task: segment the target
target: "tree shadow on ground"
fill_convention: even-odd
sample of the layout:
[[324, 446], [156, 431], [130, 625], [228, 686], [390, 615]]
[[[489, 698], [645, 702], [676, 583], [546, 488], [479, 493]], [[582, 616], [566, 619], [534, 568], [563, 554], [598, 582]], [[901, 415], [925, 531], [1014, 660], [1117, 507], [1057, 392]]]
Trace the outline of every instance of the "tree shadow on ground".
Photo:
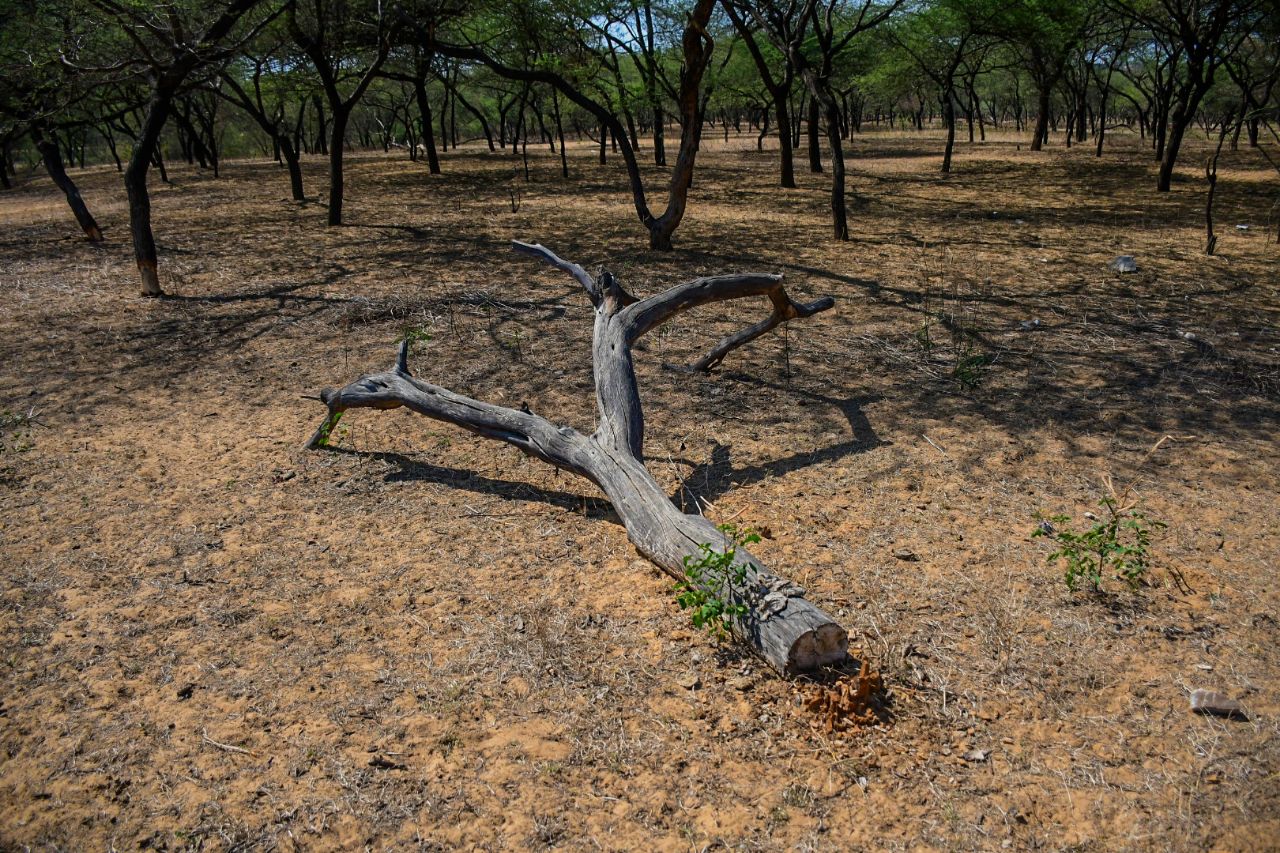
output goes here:
[[736, 487], [748, 485], [809, 467], [839, 460], [850, 455], [864, 453], [891, 443], [880, 438], [863, 411], [863, 407], [884, 399], [878, 395], [861, 395], [844, 398], [779, 385], [755, 376], [735, 371], [724, 374], [728, 378], [760, 388], [767, 388], [782, 394], [789, 394], [839, 410], [848, 423], [851, 435], [848, 440], [810, 451], [799, 451], [763, 463], [734, 467], [731, 458], [731, 447], [713, 439], [710, 458], [705, 462], [695, 464], [673, 496], [674, 501], [683, 505], [699, 506], [701, 501], [714, 501]]

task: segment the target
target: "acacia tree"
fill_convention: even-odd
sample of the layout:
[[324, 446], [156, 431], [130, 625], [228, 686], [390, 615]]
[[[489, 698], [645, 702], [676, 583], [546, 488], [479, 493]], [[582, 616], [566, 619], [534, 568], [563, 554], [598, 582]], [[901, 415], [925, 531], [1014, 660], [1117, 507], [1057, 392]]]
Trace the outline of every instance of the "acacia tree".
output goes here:
[[62, 191], [75, 218], [90, 242], [102, 242], [102, 232], [73, 179], [67, 174], [57, 134], [60, 128], [65, 135], [77, 130], [85, 134], [89, 120], [82, 115], [81, 105], [97, 87], [91, 75], [77, 73], [59, 58], [66, 42], [74, 44], [84, 33], [70, 6], [48, 3], [19, 5], [0, 19], [0, 74], [6, 83], [0, 90], [0, 118], [3, 122], [3, 157], [0, 161], [0, 180], [5, 188], [9, 188], [10, 147], [24, 134], [28, 137], [39, 155], [51, 180]]
[[[872, 0], [855, 0], [851, 4], [841, 0], [763, 0], [750, 9], [759, 28], [767, 33], [777, 48], [787, 55], [806, 85], [810, 99], [821, 105], [832, 162], [831, 208], [834, 238], [847, 241], [849, 235], [846, 202], [846, 168], [841, 134], [840, 99], [833, 85], [837, 62], [857, 36], [888, 20], [904, 4], [905, 0], [890, 0], [878, 4]], [[814, 127], [816, 122], [811, 112], [810, 127]]]
[[[143, 285], [142, 296], [156, 297], [165, 295], [159, 280], [157, 252], [151, 222], [151, 206], [146, 177], [158, 150], [161, 135], [175, 102], [194, 71], [224, 61], [235, 50], [237, 26], [255, 6], [265, 5], [264, 0], [228, 0], [224, 3], [173, 3], [162, 7], [144, 6], [113, 0], [87, 0], [108, 26], [120, 34], [133, 47], [127, 58], [113, 65], [114, 70], [135, 72], [148, 82], [149, 96], [124, 178], [129, 202], [130, 226], [136, 260]], [[248, 38], [277, 13], [269, 9], [265, 17], [238, 38]]]
[[795, 67], [788, 52], [780, 52], [770, 43], [761, 44], [756, 37], [759, 31], [751, 15], [751, 4], [737, 0], [722, 0], [722, 5], [747, 49], [763, 84], [771, 99], [778, 132], [780, 151], [780, 186], [784, 188], [797, 188], [794, 174], [793, 151], [789, 103], [795, 78]]
[[295, 74], [283, 70], [290, 64], [285, 35], [273, 28], [243, 50], [237, 60], [220, 70], [220, 80], [223, 85], [216, 88], [217, 94], [243, 110], [272, 141], [278, 159], [283, 161], [289, 175], [292, 198], [300, 202], [306, 200], [300, 164], [300, 154], [288, 127], [288, 105], [297, 98], [292, 85]]
[[1157, 192], [1167, 192], [1171, 189], [1172, 176], [1186, 131], [1193, 121], [1200, 104], [1213, 85], [1217, 71], [1236, 51], [1265, 18], [1267, 12], [1276, 12], [1268, 0], [1125, 0], [1112, 0], [1124, 11], [1178, 50], [1184, 58], [1175, 81], [1171, 79], [1172, 107], [1168, 121], [1168, 136], [1164, 143], [1157, 183]]
[[1023, 0], [1018, 3], [1000, 5], [993, 25], [1020, 55], [1022, 65], [1033, 81], [1037, 96], [1037, 117], [1030, 148], [1040, 152], [1048, 136], [1052, 94], [1067, 72], [1068, 63], [1079, 48], [1095, 14], [1098, 0]]
[[896, 25], [886, 28], [886, 39], [910, 56], [920, 70], [937, 85], [947, 134], [941, 172], [950, 173], [956, 130], [957, 74], [968, 57], [986, 47], [980, 35], [989, 31], [991, 14], [987, 4], [982, 0], [939, 0], [933, 4], [916, 10]]
[[381, 2], [348, 4], [345, 0], [289, 0], [285, 8], [289, 31], [316, 71], [330, 112], [328, 226], [341, 226], [344, 195], [344, 155], [347, 130], [352, 112], [378, 74], [389, 54], [397, 25]]
[[[506, 14], [501, 3], [484, 16], [478, 27], [474, 20], [447, 33], [415, 25], [415, 31], [426, 49], [454, 59], [479, 63], [505, 79], [549, 85], [591, 116], [612, 135], [625, 163], [636, 213], [648, 232], [650, 249], [672, 250], [672, 235], [684, 217], [701, 135], [703, 108], [701, 85], [715, 46], [708, 28], [716, 0], [696, 0], [689, 12], [681, 40], [682, 64], [677, 104], [681, 130], [679, 150], [669, 179], [666, 208], [657, 216], [650, 208], [634, 149], [616, 113], [557, 70], [530, 61], [529, 34], [511, 31], [510, 24], [519, 19]], [[503, 29], [507, 46], [520, 52], [520, 64], [511, 64], [494, 53], [493, 45], [500, 41], [491, 30], [495, 28]], [[555, 40], [543, 37], [540, 44], [552, 44]]]

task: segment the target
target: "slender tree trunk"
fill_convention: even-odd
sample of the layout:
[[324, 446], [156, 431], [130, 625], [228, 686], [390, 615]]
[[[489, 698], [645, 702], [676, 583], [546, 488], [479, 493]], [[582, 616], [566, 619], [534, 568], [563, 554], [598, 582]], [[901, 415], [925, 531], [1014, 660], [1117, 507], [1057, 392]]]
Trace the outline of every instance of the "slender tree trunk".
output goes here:
[[[104, 240], [101, 230], [84, 201], [76, 184], [66, 173], [60, 153], [58, 145], [45, 136], [41, 127], [33, 125], [30, 132], [34, 144], [42, 158], [47, 172], [54, 183], [64, 194], [77, 221], [89, 240], [96, 243]], [[0, 172], [7, 171], [0, 165]], [[8, 178], [6, 174], [4, 178], [7, 186]]]
[[[954, 95], [951, 91], [947, 91], [944, 95], [943, 110], [947, 133], [944, 155], [941, 171], [946, 174], [950, 172], [956, 132], [955, 100]], [[970, 140], [972, 143], [972, 123], [970, 119]]]
[[488, 121], [484, 114], [465, 99], [460, 90], [455, 88], [453, 96], [462, 107], [476, 117], [480, 124], [490, 152], [496, 151], [492, 130]]
[[[424, 79], [417, 77], [414, 81], [415, 96], [420, 118], [420, 134], [426, 150], [430, 174], [441, 174], [440, 165], [434, 137], [431, 109]], [[489, 145], [492, 151], [492, 139]]]
[[1161, 160], [1157, 185], [1157, 192], [1169, 192], [1171, 188], [1172, 176], [1186, 128], [1190, 123], [1191, 117], [1184, 100], [1180, 100], [1175, 107], [1169, 123], [1168, 134], [1164, 148], [1164, 155]]
[[847, 221], [845, 194], [846, 173], [843, 149], [839, 129], [838, 107], [833, 97], [827, 104], [827, 134], [831, 152], [832, 189], [831, 204], [833, 219], [833, 236], [838, 240], [847, 240], [849, 236]]
[[565, 143], [565, 136], [563, 127], [561, 111], [558, 100], [558, 92], [553, 86], [551, 90], [554, 121], [559, 142], [559, 150], [562, 172], [562, 177], [567, 180], [569, 177], [569, 172], [567, 164], [567, 155]]
[[1095, 157], [1102, 157], [1106, 132], [1107, 122], [1108, 90], [1104, 88], [1100, 95], [1096, 136]]
[[655, 103], [653, 107], [653, 136], [654, 158], [655, 164], [659, 166], [666, 166], [665, 131], [665, 125], [666, 119], [665, 114], [661, 106]]
[[1048, 135], [1050, 104], [1050, 87], [1044, 84], [1038, 92], [1038, 112], [1032, 141], [1029, 150], [1036, 151], [1042, 150], [1044, 140]]
[[330, 187], [327, 226], [342, 226], [342, 212], [344, 197], [344, 152], [346, 131], [350, 110], [332, 104], [333, 110], [331, 136], [329, 144], [330, 174]]
[[[807, 127], [809, 166], [811, 173], [823, 173], [820, 146], [820, 123], [821, 105], [816, 98], [810, 97], [808, 107], [808, 118]], [[835, 131], [838, 133], [838, 126]]]
[[149, 297], [163, 296], [164, 292], [159, 282], [157, 252], [151, 225], [151, 206], [147, 183], [147, 176], [153, 157], [158, 154], [158, 142], [172, 105], [171, 96], [157, 92], [151, 99], [124, 177], [129, 204], [131, 235], [137, 264], [142, 282], [142, 295]]
[[796, 188], [796, 182], [794, 174], [794, 157], [791, 133], [791, 121], [788, 104], [788, 93], [784, 91], [774, 101], [780, 148], [780, 186], [784, 188]]
[[300, 202], [305, 201], [305, 197], [302, 174], [301, 172], [298, 152], [289, 138], [286, 134], [281, 133], [277, 138], [280, 149], [289, 174], [292, 197], [294, 201]]

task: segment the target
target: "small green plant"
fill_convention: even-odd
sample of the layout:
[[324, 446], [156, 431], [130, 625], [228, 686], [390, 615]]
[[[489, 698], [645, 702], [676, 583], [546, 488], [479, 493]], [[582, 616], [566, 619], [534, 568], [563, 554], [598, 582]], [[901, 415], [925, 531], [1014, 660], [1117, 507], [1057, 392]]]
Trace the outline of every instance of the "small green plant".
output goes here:
[[1099, 501], [1106, 514], [1081, 532], [1058, 526], [1070, 523], [1070, 516], [1055, 515], [1044, 518], [1032, 535], [1038, 537], [1052, 537], [1058, 548], [1047, 557], [1050, 562], [1066, 560], [1064, 579], [1069, 590], [1076, 591], [1084, 580], [1094, 592], [1102, 592], [1104, 577], [1111, 575], [1123, 580], [1133, 591], [1141, 586], [1150, 566], [1151, 537], [1153, 530], [1165, 527], [1163, 522], [1150, 519], [1134, 505], [1120, 505], [1114, 496], [1108, 494]]
[[411, 327], [407, 326], [402, 330], [402, 334], [399, 340], [403, 341], [407, 340], [413, 343], [425, 342], [431, 339], [431, 335], [422, 327]]
[[936, 323], [932, 317], [924, 322], [915, 334], [915, 339], [921, 351], [926, 359], [931, 359], [935, 345], [931, 335], [931, 327]]
[[976, 389], [984, 382], [986, 369], [993, 361], [989, 354], [983, 353], [965, 345], [959, 349], [957, 359], [952, 369], [952, 377], [962, 390], [971, 391]]
[[760, 536], [749, 529], [740, 530], [733, 524], [723, 524], [716, 528], [724, 534], [724, 548], [718, 551], [709, 543], [699, 544], [700, 555], [687, 555], [683, 561], [685, 578], [676, 583], [674, 590], [676, 601], [682, 610], [690, 610], [693, 625], [723, 639], [731, 633], [732, 620], [746, 615], [748, 609], [745, 604], [733, 601], [734, 593], [745, 588], [749, 568], [748, 564], [735, 562], [738, 548], [743, 545], [761, 542]]
[[[1095, 594], [1103, 592], [1104, 579], [1110, 576], [1124, 581], [1131, 590], [1137, 590], [1144, 582], [1150, 568], [1153, 531], [1167, 527], [1163, 522], [1148, 518], [1133, 491], [1133, 483], [1117, 493], [1110, 476], [1103, 477], [1105, 492], [1099, 503], [1104, 512], [1101, 516], [1089, 515], [1092, 525], [1080, 531], [1066, 527], [1072, 519], [1065, 515], [1036, 516], [1041, 520], [1031, 536], [1051, 538], [1058, 546], [1046, 559], [1053, 564], [1062, 559], [1066, 564], [1064, 580], [1070, 590], [1076, 591], [1084, 581]], [[1158, 441], [1144, 457], [1143, 462], [1166, 440], [1167, 436]]]
[[39, 423], [36, 419], [36, 413], [34, 409], [24, 412], [0, 411], [0, 453], [8, 452], [21, 453], [31, 450], [34, 446], [33, 427]]

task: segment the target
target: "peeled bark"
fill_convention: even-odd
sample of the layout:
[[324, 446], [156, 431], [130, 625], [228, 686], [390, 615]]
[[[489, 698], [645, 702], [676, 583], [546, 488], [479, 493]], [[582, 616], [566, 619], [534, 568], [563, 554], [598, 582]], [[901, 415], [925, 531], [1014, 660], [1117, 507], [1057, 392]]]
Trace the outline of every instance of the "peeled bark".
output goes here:
[[340, 389], [320, 392], [329, 413], [306, 445], [310, 450], [323, 447], [342, 413], [353, 408], [391, 409], [403, 406], [428, 417], [454, 424], [483, 437], [503, 441], [538, 459], [591, 480], [606, 493], [637, 550], [673, 577], [686, 581], [685, 560], [704, 557], [704, 547], [721, 553], [734, 547], [735, 563], [747, 568], [746, 582], [707, 588], [713, 595], [747, 608], [745, 615], [730, 617], [734, 635], [781, 673], [792, 674], [838, 664], [847, 657], [847, 631], [804, 597], [804, 589], [772, 573], [743, 548], [726, 542], [724, 533], [705, 517], [681, 513], [643, 464], [644, 424], [631, 350], [638, 338], [682, 312], [704, 305], [742, 297], [767, 296], [775, 308], [769, 319], [725, 340], [690, 369], [707, 370], [726, 355], [786, 319], [806, 317], [833, 306], [830, 297], [803, 306], [790, 301], [777, 274], [746, 274], [703, 277], [641, 300], [629, 295], [607, 271], [596, 281], [579, 266], [563, 260], [539, 245], [515, 243], [515, 250], [544, 259], [570, 274], [582, 285], [594, 307], [593, 363], [600, 422], [595, 432], [589, 436], [523, 409], [512, 409], [469, 398], [411, 376], [408, 365], [409, 340], [402, 343], [395, 366], [389, 371], [364, 376]]

